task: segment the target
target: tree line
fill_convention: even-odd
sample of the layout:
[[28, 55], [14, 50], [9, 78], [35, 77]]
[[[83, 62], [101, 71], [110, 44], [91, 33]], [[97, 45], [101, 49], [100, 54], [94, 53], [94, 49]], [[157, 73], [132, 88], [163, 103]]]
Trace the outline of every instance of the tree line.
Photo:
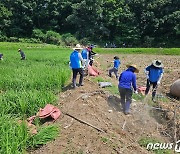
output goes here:
[[30, 0], [0, 0], [0, 41], [15, 41], [23, 38], [23, 40], [31, 38], [34, 41], [38, 41], [58, 44], [61, 37], [61, 42], [59, 43], [72, 44], [77, 42], [86, 43], [92, 42], [102, 46], [105, 44], [112, 43], [119, 47], [124, 45], [128, 47], [179, 47], [180, 35], [180, 0]]

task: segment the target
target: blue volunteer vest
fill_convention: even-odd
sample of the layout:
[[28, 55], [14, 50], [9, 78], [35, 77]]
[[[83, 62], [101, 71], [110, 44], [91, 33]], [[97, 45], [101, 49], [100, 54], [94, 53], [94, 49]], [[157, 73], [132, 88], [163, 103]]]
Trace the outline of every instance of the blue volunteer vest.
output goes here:
[[70, 58], [71, 66], [74, 70], [75, 69], [81, 68], [81, 63], [80, 59], [78, 55], [78, 51], [75, 50], [71, 53]]
[[87, 49], [83, 49], [81, 53], [83, 59], [87, 59]]

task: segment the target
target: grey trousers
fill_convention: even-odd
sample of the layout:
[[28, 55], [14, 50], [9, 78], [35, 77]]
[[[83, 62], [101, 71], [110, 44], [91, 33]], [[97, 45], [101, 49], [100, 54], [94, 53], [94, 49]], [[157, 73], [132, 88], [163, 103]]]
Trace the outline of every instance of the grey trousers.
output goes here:
[[111, 78], [113, 71], [116, 77], [117, 79], [118, 77], [118, 69], [116, 69], [115, 67], [109, 70], [109, 75]]

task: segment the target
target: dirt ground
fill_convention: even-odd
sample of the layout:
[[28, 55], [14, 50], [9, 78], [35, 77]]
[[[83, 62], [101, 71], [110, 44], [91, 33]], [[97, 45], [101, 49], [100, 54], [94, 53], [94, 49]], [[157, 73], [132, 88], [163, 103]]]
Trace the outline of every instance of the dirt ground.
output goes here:
[[[84, 78], [84, 86], [72, 89], [70, 83], [59, 96], [58, 108], [64, 113], [67, 113], [92, 125], [97, 128], [94, 128], [76, 120], [68, 115], [62, 114], [60, 118], [55, 123], [59, 125], [60, 129], [59, 137], [55, 140], [30, 153], [35, 154], [73, 154], [75, 153], [80, 154], [84, 153], [95, 154], [121, 154], [119, 153], [128, 154], [142, 154], [151, 153], [138, 144], [138, 140], [143, 137], [153, 137], [163, 142], [163, 143], [172, 142], [169, 135], [162, 133], [167, 127], [160, 119], [158, 113], [152, 111], [145, 102], [134, 100], [131, 105], [131, 114], [127, 116], [122, 111], [120, 104], [120, 99], [119, 95], [111, 94], [107, 89], [98, 87], [98, 83], [94, 82], [93, 77], [89, 76]], [[159, 59], [163, 62], [165, 73], [161, 85], [158, 89], [158, 93], [165, 95], [169, 92], [169, 87], [176, 79], [180, 78], [180, 56], [166, 56], [144, 55], [130, 55], [122, 54], [124, 55], [119, 55], [121, 62], [119, 73], [126, 69], [126, 64], [133, 63], [137, 65], [141, 72], [137, 76], [137, 86], [145, 86], [146, 81], [144, 73], [144, 68], [150, 64], [155, 59]], [[111, 78], [107, 76], [107, 70], [112, 67], [113, 63], [111, 63], [115, 55], [109, 54], [97, 55], [95, 59], [96, 63], [95, 64], [101, 72], [100, 77], [106, 80], [111, 81], [114, 85], [118, 85], [118, 81], [113, 77]], [[169, 103], [174, 103], [169, 100]]]

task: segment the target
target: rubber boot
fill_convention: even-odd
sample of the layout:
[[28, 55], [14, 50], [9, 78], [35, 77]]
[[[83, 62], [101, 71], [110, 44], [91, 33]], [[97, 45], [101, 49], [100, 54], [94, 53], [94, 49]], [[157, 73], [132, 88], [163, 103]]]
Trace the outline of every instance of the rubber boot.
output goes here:
[[79, 84], [79, 86], [83, 86], [83, 77], [84, 73], [83, 75], [80, 75]]
[[74, 79], [72, 80], [73, 86], [73, 88], [76, 88], [76, 79]]
[[152, 101], [155, 102], [156, 91], [155, 89], [152, 93]]
[[125, 114], [129, 114], [130, 106], [131, 102], [129, 101], [127, 101], [125, 105]]
[[125, 103], [121, 103], [121, 104], [123, 111], [124, 113], [125, 111]]

